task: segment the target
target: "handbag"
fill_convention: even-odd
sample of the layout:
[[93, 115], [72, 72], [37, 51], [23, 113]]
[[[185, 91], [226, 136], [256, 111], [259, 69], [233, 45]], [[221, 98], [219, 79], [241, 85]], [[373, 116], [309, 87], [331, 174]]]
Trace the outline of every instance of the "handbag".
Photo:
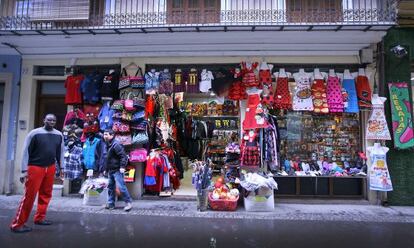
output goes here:
[[116, 110], [120, 110], [122, 111], [124, 107], [124, 101], [122, 100], [115, 100], [111, 107], [111, 109]]
[[145, 111], [143, 110], [141, 110], [137, 112], [132, 115], [131, 122], [138, 123], [140, 123], [145, 120]]
[[147, 123], [148, 124], [146, 120], [144, 119], [142, 122], [138, 123], [136, 123], [132, 122], [130, 126], [130, 128], [136, 130], [145, 131], [147, 127]]
[[131, 145], [132, 143], [131, 135], [128, 133], [126, 134], [117, 134], [116, 133], [115, 138], [121, 145], [128, 146], [126, 145]]
[[146, 130], [144, 131], [140, 131], [136, 132], [132, 139], [132, 143], [136, 145], [141, 145], [145, 144], [149, 142], [149, 138]]
[[124, 109], [127, 111], [134, 111], [135, 109], [134, 105], [134, 101], [132, 99], [132, 94], [134, 93], [130, 92], [129, 92], [127, 96], [127, 99], [124, 100]]
[[132, 113], [125, 111], [123, 111], [122, 114], [121, 118], [123, 121], [130, 122], [132, 119]]
[[147, 150], [143, 148], [139, 148], [130, 152], [129, 157], [129, 161], [132, 162], [145, 162], [147, 159]]
[[130, 126], [126, 123], [118, 121], [117, 121], [113, 123], [112, 129], [114, 132], [121, 133], [129, 133], [130, 131]]
[[145, 80], [142, 73], [142, 70], [139, 66], [137, 70], [137, 71], [135, 75], [136, 76], [130, 77], [130, 84], [131, 88], [142, 89], [146, 88], [145, 87]]

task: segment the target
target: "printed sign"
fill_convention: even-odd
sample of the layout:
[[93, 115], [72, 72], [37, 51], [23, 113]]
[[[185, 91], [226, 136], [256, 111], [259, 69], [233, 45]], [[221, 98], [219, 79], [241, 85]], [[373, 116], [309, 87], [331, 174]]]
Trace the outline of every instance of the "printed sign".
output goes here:
[[400, 83], [388, 83], [390, 94], [391, 107], [392, 119], [393, 132], [394, 144], [395, 148], [404, 149], [414, 147], [414, 138], [412, 116], [412, 112], [410, 100], [409, 96], [408, 85], [405, 81]]

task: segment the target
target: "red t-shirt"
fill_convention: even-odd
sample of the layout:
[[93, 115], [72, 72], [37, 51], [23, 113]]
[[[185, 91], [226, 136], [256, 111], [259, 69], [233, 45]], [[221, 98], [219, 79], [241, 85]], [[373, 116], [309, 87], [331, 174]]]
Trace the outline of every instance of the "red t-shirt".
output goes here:
[[75, 76], [68, 76], [65, 82], [66, 93], [65, 100], [65, 104], [81, 104], [82, 102], [82, 98], [80, 89], [81, 83], [85, 76], [81, 75], [77, 75]]

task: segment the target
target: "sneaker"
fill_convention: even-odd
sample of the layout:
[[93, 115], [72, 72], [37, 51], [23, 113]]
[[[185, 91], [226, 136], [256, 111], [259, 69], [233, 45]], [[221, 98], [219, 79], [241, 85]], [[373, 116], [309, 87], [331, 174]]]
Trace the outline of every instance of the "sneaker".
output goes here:
[[124, 211], [128, 212], [129, 211], [132, 209], [132, 204], [130, 203], [126, 203], [126, 206], [124, 207]]
[[106, 204], [105, 207], [105, 209], [111, 210], [115, 209], [115, 206], [111, 204]]
[[15, 228], [10, 228], [11, 231], [15, 233], [23, 233], [32, 231], [32, 228], [25, 225], [21, 226], [23, 227]]

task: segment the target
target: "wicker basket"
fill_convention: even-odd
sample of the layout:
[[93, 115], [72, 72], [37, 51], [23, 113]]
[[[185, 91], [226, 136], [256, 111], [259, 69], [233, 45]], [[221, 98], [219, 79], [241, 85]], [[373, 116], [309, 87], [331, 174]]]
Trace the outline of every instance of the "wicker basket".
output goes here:
[[209, 205], [212, 210], [221, 211], [234, 211], [237, 209], [237, 205], [239, 197], [238, 195], [237, 198], [233, 200], [223, 199], [218, 199], [216, 200], [212, 198], [212, 192], [209, 192], [208, 197]]

